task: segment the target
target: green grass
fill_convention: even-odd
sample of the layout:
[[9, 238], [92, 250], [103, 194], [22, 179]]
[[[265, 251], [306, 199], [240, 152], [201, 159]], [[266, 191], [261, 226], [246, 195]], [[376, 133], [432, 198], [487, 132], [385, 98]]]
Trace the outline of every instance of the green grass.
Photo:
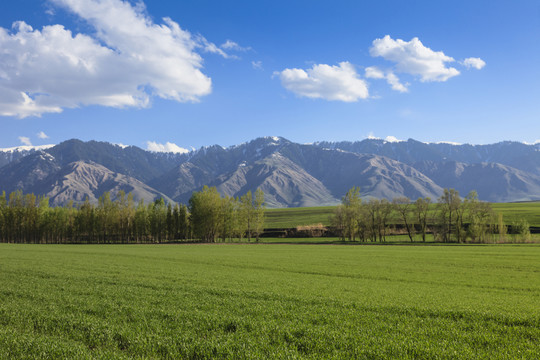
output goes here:
[[515, 222], [524, 218], [528, 221], [530, 226], [540, 226], [540, 202], [526, 202], [522, 203], [496, 203], [492, 204], [494, 211], [498, 212], [503, 214], [503, 219], [506, 224], [512, 224], [512, 222]]
[[464, 246], [370, 246], [230, 244], [218, 245], [0, 245], [0, 359], [178, 358], [191, 359], [220, 358], [289, 359], [300, 358], [371, 359], [392, 358], [475, 359], [539, 359], [540, 353], [540, 245]]
[[301, 225], [309, 225], [321, 223], [324, 225], [329, 225], [329, 217], [332, 215], [335, 208], [334, 206], [326, 206], [322, 207], [311, 207], [291, 208], [267, 209], [265, 213], [265, 228], [292, 228]]
[[[270, 228], [292, 228], [301, 225], [308, 225], [321, 223], [324, 225], [330, 225], [330, 217], [336, 207], [330, 206], [324, 207], [283, 208], [277, 209], [268, 209], [266, 212], [265, 223], [265, 227]], [[492, 205], [495, 212], [503, 214], [503, 219], [508, 226], [513, 222], [524, 218], [528, 221], [530, 226], [540, 226], [540, 202], [526, 202], [522, 203], [493, 203]]]

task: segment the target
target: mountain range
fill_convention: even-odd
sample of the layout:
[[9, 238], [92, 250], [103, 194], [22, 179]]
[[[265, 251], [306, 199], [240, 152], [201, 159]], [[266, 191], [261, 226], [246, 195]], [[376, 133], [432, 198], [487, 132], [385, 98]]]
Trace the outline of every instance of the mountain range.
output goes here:
[[134, 146], [125, 147], [104, 142], [69, 140], [54, 146], [25, 147], [0, 150], [0, 190], [9, 193], [16, 190], [48, 196], [52, 205], [63, 205], [70, 201], [81, 202], [87, 198], [94, 203], [106, 191], [110, 191], [112, 200], [120, 190], [133, 193], [135, 200], [148, 202], [161, 197], [166, 200], [187, 203], [192, 193], [201, 189], [204, 185], [215, 186], [222, 195], [239, 196], [259, 188], [264, 191], [268, 207], [318, 206], [336, 204], [349, 188], [358, 185], [364, 198], [425, 197], [437, 199], [445, 188], [454, 188], [464, 196], [472, 190], [476, 190], [481, 200], [496, 202], [540, 200], [540, 146], [513, 142], [504, 142], [488, 145], [460, 145], [445, 143], [425, 143], [410, 139], [406, 141], [387, 141], [379, 139], [367, 139], [355, 142], [320, 142], [312, 144], [299, 144], [280, 137], [263, 137], [238, 145], [225, 148], [218, 145], [210, 146], [184, 154], [150, 152]]

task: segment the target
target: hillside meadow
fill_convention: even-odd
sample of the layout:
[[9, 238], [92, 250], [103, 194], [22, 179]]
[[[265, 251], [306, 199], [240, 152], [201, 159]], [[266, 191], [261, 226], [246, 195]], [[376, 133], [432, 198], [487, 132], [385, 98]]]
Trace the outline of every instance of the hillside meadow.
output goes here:
[[[265, 216], [265, 227], [270, 228], [290, 228], [302, 225], [321, 224], [326, 225], [330, 225], [330, 218], [333, 214], [335, 206], [324, 206], [322, 207], [281, 208], [277, 209], [267, 209]], [[497, 213], [501, 213], [506, 224], [510, 224], [515, 221], [522, 219], [526, 219], [530, 226], [535, 226], [540, 227], [540, 202], [524, 202], [520, 203], [491, 203], [493, 210]], [[431, 205], [433, 209], [436, 205]]]
[[228, 244], [157, 245], [48, 245], [0, 244], [0, 358], [35, 359], [107, 359], [111, 358], [246, 359], [335, 359], [426, 358], [449, 359], [538, 359], [540, 355], [540, 245], [475, 245], [371, 246]]

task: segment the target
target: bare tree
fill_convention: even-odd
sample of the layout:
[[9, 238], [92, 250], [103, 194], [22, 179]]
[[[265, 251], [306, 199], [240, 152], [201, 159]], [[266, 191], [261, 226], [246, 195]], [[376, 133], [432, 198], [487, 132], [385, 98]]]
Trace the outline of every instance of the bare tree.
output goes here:
[[414, 230], [412, 216], [412, 211], [413, 205], [408, 197], [399, 197], [393, 199], [394, 210], [398, 213], [402, 220], [406, 229], [409, 238], [412, 243], [413, 241], [413, 235]]

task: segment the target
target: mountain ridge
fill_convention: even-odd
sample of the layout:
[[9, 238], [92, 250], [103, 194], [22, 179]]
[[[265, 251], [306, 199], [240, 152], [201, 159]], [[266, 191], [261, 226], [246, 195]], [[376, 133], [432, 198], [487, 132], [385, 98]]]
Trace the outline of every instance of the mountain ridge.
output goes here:
[[299, 144], [282, 137], [267, 136], [227, 147], [212, 145], [182, 154], [153, 152], [133, 146], [121, 146], [105, 142], [71, 139], [51, 147], [0, 152], [0, 161], [3, 154], [19, 154], [0, 164], [0, 189], [9, 192], [16, 190], [50, 196], [53, 204], [60, 205], [70, 200], [80, 202], [87, 198], [94, 203], [104, 191], [116, 192], [120, 190], [133, 192], [135, 200], [151, 201], [161, 196], [168, 201], [187, 202], [192, 193], [201, 189], [204, 185], [215, 186], [222, 195], [237, 196], [261, 188], [265, 192], [268, 206], [275, 207], [328, 205], [338, 203], [343, 194], [352, 186], [360, 186], [362, 196], [366, 198], [391, 198], [400, 196], [437, 198], [445, 187], [456, 188], [464, 197], [470, 190], [476, 190], [481, 200], [498, 201], [540, 200], [540, 144], [530, 145], [514, 142], [504, 142], [486, 145], [459, 145], [444, 143], [425, 143], [410, 139], [406, 141], [387, 141], [379, 139], [366, 139], [355, 142], [319, 142], [311, 144]]

